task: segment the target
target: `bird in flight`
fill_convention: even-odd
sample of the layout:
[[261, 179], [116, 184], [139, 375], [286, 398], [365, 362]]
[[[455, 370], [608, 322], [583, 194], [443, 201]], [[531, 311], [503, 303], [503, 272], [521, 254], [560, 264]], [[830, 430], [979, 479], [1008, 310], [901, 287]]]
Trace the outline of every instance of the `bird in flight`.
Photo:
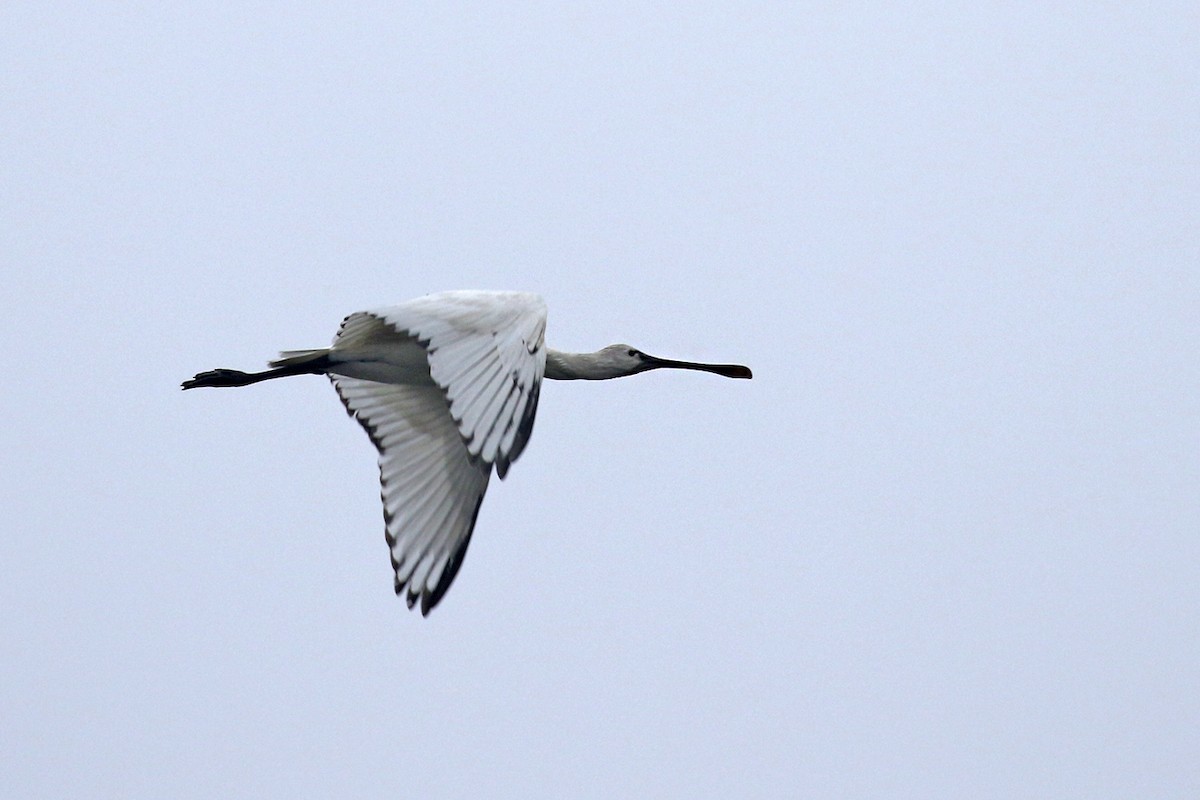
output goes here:
[[418, 600], [424, 616], [440, 602], [461, 566], [493, 468], [501, 480], [523, 451], [532, 431], [542, 380], [604, 380], [657, 369], [701, 370], [732, 378], [752, 378], [751, 369], [741, 365], [686, 362], [654, 357], [625, 344], [611, 345], [593, 353], [564, 353], [544, 346], [547, 308], [539, 295], [518, 292], [452, 291], [424, 296], [399, 305], [351, 314], [343, 320], [330, 348], [282, 352], [266, 371], [251, 373], [225, 368], [202, 372], [182, 384], [183, 389], [244, 386], [266, 380], [304, 374], [327, 374], [349, 414], [361, 424], [379, 452], [383, 510], [397, 596], [404, 592], [410, 610]]

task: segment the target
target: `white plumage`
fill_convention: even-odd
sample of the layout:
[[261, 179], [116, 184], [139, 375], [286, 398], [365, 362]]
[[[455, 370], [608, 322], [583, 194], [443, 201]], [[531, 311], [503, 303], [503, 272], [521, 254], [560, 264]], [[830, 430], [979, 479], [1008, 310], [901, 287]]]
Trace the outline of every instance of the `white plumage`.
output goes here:
[[544, 343], [547, 308], [538, 295], [516, 292], [453, 291], [425, 296], [397, 306], [355, 313], [345, 319], [330, 348], [285, 352], [260, 374], [223, 369], [199, 373], [182, 388], [242, 386], [264, 380], [300, 374], [328, 374], [349, 414], [362, 424], [378, 450], [385, 521], [397, 593], [405, 593], [410, 608], [420, 599], [422, 614], [427, 614], [448, 590], [462, 562], [493, 467], [502, 479], [524, 449], [532, 432], [542, 379], [604, 379], [659, 368], [699, 369], [731, 377], [751, 378], [748, 367], [674, 361], [652, 357], [626, 345], [613, 345], [595, 353], [579, 354], [548, 350]]

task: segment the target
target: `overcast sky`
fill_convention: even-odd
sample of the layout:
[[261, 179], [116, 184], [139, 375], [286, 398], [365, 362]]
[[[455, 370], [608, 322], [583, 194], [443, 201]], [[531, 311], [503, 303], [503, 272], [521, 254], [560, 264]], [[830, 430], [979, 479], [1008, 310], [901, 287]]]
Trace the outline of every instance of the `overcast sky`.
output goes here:
[[[1200, 11], [1191, 3], [845, 4], [567, 4], [19, 3], [0, 6], [0, 317], [7, 355], [0, 434], [0, 796], [89, 798], [568, 797], [1119, 798], [1200, 797]], [[547, 298], [551, 347], [584, 351], [623, 341], [660, 356], [750, 364], [753, 382], [686, 372], [544, 386], [534, 439], [505, 482], [494, 481], [456, 585], [426, 620], [393, 595], [372, 446], [322, 378], [300, 378], [226, 391], [179, 392], [178, 382], [212, 366], [258, 369], [279, 350], [326, 345], [344, 314], [452, 288], [523, 289]]]

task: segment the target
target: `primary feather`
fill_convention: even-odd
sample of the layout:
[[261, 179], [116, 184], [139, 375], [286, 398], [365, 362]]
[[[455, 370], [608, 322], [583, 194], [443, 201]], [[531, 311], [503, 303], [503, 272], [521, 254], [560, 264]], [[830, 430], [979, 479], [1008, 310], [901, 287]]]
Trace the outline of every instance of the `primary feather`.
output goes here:
[[448, 292], [420, 298], [398, 306], [351, 314], [344, 322], [329, 351], [331, 379], [348, 412], [363, 425], [378, 450], [385, 523], [398, 594], [405, 591], [410, 608], [419, 596], [423, 614], [434, 607], [451, 584], [464, 557], [493, 465], [501, 479], [524, 449], [532, 431], [545, 363], [544, 334], [547, 308], [538, 296], [524, 293]]

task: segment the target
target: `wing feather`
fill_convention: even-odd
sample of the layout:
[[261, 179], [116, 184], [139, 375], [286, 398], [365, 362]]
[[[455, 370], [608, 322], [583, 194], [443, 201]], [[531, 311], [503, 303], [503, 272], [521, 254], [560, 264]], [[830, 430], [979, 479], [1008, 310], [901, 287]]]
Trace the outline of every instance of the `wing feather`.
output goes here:
[[397, 594], [405, 593], [410, 608], [420, 599], [422, 614], [426, 614], [438, 603], [454, 579], [467, 548], [490, 475], [490, 466], [470, 459], [458, 429], [450, 415], [443, 391], [435, 386], [412, 386], [381, 383], [336, 375], [330, 377], [349, 414], [361, 423], [379, 452], [382, 502]]
[[546, 360], [544, 341], [547, 308], [537, 295], [508, 292], [449, 292], [420, 298], [399, 306], [352, 314], [343, 321], [329, 352], [346, 374], [329, 375], [348, 413], [362, 424], [379, 452], [382, 503], [397, 595], [403, 594], [410, 608], [419, 600], [425, 615], [441, 600], [460, 569], [494, 464], [501, 479], [526, 447], [532, 432]]
[[[487, 464], [495, 464], [501, 478], [524, 449], [531, 434], [545, 366], [544, 335], [547, 309], [539, 296], [515, 292], [445, 292], [420, 298], [398, 306], [351, 315], [343, 324], [334, 346], [367, 345], [396, 334], [417, 338], [426, 348], [430, 377], [446, 394], [451, 414], [471, 455]], [[387, 331], [373, 331], [372, 324]]]

